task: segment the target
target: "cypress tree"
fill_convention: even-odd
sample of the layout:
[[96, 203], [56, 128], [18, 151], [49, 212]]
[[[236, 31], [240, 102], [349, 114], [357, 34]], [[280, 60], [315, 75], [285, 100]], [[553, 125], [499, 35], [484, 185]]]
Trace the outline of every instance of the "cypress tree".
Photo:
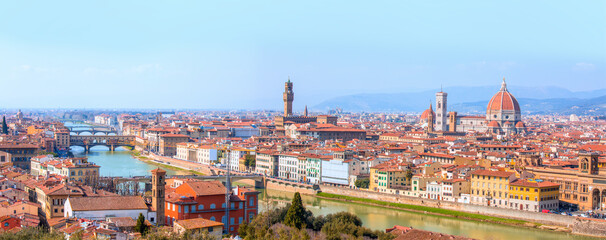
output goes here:
[[2, 133], [4, 134], [8, 134], [8, 125], [7, 127], [5, 116], [3, 116], [2, 127]]
[[146, 233], [147, 229], [147, 225], [145, 225], [145, 217], [140, 213], [135, 226], [134, 230], [137, 232], [141, 233], [141, 235], [144, 235]]
[[288, 226], [294, 227], [300, 229], [305, 226], [305, 209], [303, 206], [300, 194], [299, 192], [296, 192], [292, 201], [292, 204], [288, 210], [284, 219], [284, 224]]

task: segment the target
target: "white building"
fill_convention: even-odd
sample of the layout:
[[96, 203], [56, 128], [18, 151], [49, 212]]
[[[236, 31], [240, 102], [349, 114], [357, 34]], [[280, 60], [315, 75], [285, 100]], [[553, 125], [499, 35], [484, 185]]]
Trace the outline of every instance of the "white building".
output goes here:
[[213, 162], [217, 161], [218, 159], [218, 151], [216, 147], [204, 145], [200, 146], [197, 150], [197, 162], [206, 165], [210, 165], [212, 161]]
[[322, 183], [328, 183], [333, 184], [344, 185], [349, 186], [350, 167], [349, 162], [338, 159], [332, 159], [330, 160], [323, 160], [321, 168], [321, 175]]
[[291, 154], [280, 154], [278, 158], [278, 162], [279, 168], [278, 174], [280, 178], [296, 181], [299, 181], [299, 160], [297, 155]]
[[149, 211], [149, 209], [143, 198], [139, 196], [103, 196], [101, 197], [71, 197], [66, 200], [64, 204], [64, 217], [69, 218], [81, 218], [93, 220], [104, 220], [108, 217], [129, 217], [136, 220], [141, 213], [150, 223], [156, 223], [156, 212]]

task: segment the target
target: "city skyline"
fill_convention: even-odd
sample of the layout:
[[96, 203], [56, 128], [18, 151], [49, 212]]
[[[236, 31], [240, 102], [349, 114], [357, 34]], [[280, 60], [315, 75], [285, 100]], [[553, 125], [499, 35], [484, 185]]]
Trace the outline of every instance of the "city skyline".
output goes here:
[[144, 4], [111, 2], [107, 3], [50, 4], [31, 7], [13, 3], [7, 4], [1, 17], [0, 50], [0, 81], [8, 90], [0, 105], [10, 108], [186, 108], [205, 109], [279, 109], [280, 85], [290, 76], [295, 83], [295, 110], [302, 110], [304, 105], [314, 106], [324, 100], [345, 95], [360, 94], [413, 92], [460, 86], [498, 86], [502, 77], [506, 77], [510, 86], [536, 87], [553, 86], [580, 92], [606, 88], [605, 72], [606, 33], [606, 19], [600, 10], [606, 7], [603, 2], [569, 3], [532, 2], [491, 3], [477, 2], [453, 3], [409, 3], [387, 2], [381, 5], [357, 3], [233, 3]]

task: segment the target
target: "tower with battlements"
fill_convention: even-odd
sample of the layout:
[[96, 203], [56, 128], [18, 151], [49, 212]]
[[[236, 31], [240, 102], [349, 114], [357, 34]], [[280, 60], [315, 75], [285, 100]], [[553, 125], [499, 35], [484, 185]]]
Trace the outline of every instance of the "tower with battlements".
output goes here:
[[285, 89], [283, 94], [284, 106], [284, 116], [286, 117], [288, 116], [292, 116], [293, 111], [292, 110], [292, 103], [294, 99], [293, 84], [290, 80], [290, 78], [288, 78], [288, 80], [285, 84]]

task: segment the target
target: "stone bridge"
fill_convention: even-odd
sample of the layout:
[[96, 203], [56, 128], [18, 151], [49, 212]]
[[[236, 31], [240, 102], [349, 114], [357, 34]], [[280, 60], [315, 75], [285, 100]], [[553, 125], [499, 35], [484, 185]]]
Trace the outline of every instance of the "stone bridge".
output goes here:
[[[237, 182], [242, 183], [253, 186], [259, 188], [264, 188], [264, 177], [259, 175], [234, 175], [229, 177], [232, 183]], [[226, 180], [226, 176], [222, 175], [212, 176], [190, 175], [172, 175], [167, 178], [191, 179], [195, 179], [209, 181], [221, 181], [224, 185]], [[131, 178], [127, 178], [115, 177], [111, 178], [116, 186], [122, 183], [131, 182], [136, 182], [145, 183], [146, 185], [151, 184], [151, 176], [136, 176]]]
[[135, 144], [135, 136], [111, 135], [73, 135], [69, 137], [70, 141], [70, 146], [79, 146], [84, 147], [87, 152], [89, 151], [90, 147], [99, 146], [106, 146], [110, 148], [110, 151], [114, 151], [116, 147], [120, 147], [121, 146], [133, 148]]
[[114, 127], [102, 126], [95, 126], [85, 127], [79, 126], [73, 127], [75, 126], [66, 127], [70, 130], [70, 133], [75, 133], [75, 135], [79, 135], [82, 133], [86, 132], [92, 134], [90, 135], [95, 135], [98, 133], [102, 133], [105, 135], [113, 134], [116, 135], [118, 134], [116, 129]]

